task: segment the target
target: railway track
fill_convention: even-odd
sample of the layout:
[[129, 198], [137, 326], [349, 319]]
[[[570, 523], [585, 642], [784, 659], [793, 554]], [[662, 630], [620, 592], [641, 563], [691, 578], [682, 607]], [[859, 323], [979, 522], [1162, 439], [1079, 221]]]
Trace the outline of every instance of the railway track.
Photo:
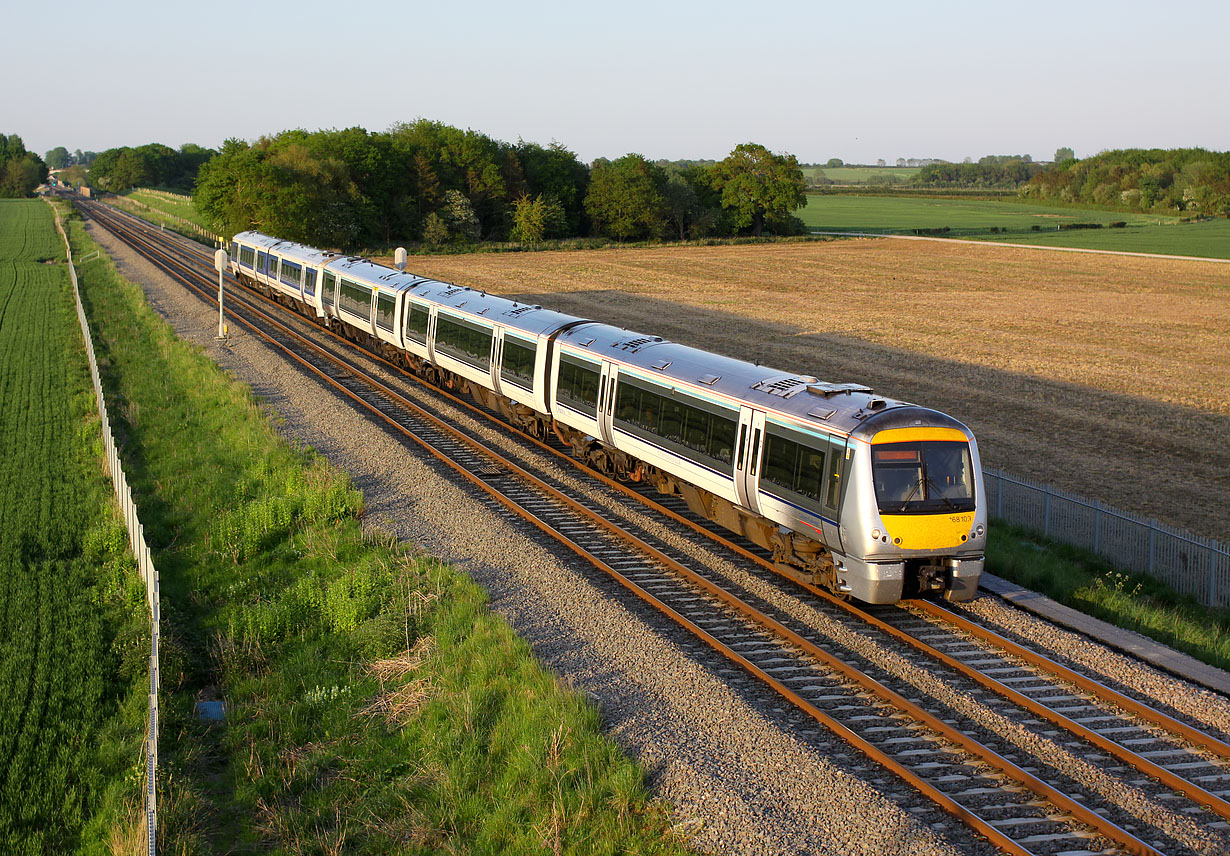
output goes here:
[[[1230, 817], [1230, 748], [1222, 739], [973, 624], [944, 607], [922, 601], [888, 609], [860, 610], [821, 591], [783, 584], [777, 569], [748, 545], [734, 543], [665, 500], [611, 481], [578, 464], [556, 447], [508, 430], [509, 452], [493, 451], [489, 435], [459, 430], [431, 412], [446, 409], [441, 392], [402, 377], [392, 384], [368, 377], [375, 355], [358, 356], [349, 345], [319, 344], [325, 332], [283, 308], [271, 311], [230, 283], [227, 310], [296, 361], [523, 521], [545, 532], [724, 658], [733, 674], [749, 675], [803, 716], [834, 732], [1002, 850], [1013, 853], [1209, 853], [1230, 851], [1225, 820]], [[210, 255], [144, 232], [134, 220], [88, 206], [91, 215], [168, 273], [213, 301], [217, 285]], [[612, 522], [611, 508], [552, 472], [565, 464], [608, 492], [647, 504], [661, 525], [701, 546], [683, 551], [635, 521]], [[708, 549], [748, 567], [752, 581], [734, 581], [702, 559]], [[446, 406], [490, 418], [488, 412], [455, 398]]]

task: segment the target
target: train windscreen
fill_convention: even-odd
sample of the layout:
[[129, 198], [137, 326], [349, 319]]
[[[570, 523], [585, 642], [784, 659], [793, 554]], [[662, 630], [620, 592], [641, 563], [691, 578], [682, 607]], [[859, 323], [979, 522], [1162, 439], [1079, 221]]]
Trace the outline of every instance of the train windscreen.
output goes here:
[[953, 441], [917, 441], [879, 444], [872, 447], [872, 460], [876, 497], [880, 511], [887, 514], [957, 512], [973, 511], [975, 504], [973, 476], [968, 442]]

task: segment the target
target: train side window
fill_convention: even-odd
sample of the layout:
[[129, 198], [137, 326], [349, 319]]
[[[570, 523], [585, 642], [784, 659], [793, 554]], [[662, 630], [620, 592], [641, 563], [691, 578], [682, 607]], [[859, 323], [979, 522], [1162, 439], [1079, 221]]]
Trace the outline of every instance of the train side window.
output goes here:
[[438, 313], [435, 337], [436, 348], [462, 361], [480, 368], [487, 368], [490, 364], [493, 330], [466, 320]]
[[354, 283], [342, 277], [339, 298], [339, 304], [341, 308], [361, 318], [365, 321], [371, 321], [371, 289]]
[[406, 317], [405, 335], [409, 339], [422, 344], [426, 343], [428, 329], [429, 315], [426, 307], [413, 302], [408, 302], [408, 311]]
[[822, 503], [834, 509], [840, 486], [835, 486], [833, 475], [834, 467], [840, 475], [841, 456], [837, 451], [829, 452], [830, 443], [822, 438], [814, 437], [771, 423], [767, 427], [765, 462], [760, 479], [762, 485], [770, 492], [809, 508], [818, 510]]
[[596, 409], [600, 372], [599, 365], [561, 352], [558, 380], [558, 395], [567, 405], [592, 417], [596, 415]]
[[614, 416], [617, 425], [630, 433], [675, 448], [699, 462], [730, 473], [738, 424], [736, 414], [682, 392], [637, 380], [621, 373], [617, 389]]
[[504, 348], [501, 369], [501, 378], [527, 388], [533, 388], [535, 363], [536, 359], [536, 349], [532, 342], [505, 333], [503, 341]]

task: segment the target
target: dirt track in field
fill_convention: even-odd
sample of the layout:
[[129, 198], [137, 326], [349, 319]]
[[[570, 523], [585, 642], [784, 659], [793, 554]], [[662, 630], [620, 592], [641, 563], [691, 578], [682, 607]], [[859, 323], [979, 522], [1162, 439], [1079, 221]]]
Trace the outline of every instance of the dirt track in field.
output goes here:
[[974, 428], [986, 463], [1226, 541], [1230, 519], [1230, 267], [1208, 263], [922, 242], [845, 240], [825, 243], [413, 257], [409, 270], [750, 360], [831, 380], [865, 382], [883, 394], [944, 410]]

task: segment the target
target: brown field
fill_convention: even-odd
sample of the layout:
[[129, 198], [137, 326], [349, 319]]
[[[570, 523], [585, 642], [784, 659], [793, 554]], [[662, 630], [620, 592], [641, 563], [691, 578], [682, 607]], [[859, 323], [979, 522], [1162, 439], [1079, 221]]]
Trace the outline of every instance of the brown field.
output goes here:
[[1230, 265], [925, 242], [850, 240], [821, 243], [415, 257], [411, 270], [764, 364], [832, 380], [865, 382], [881, 393], [943, 410], [971, 425], [987, 463], [1226, 541], [1230, 487]]

